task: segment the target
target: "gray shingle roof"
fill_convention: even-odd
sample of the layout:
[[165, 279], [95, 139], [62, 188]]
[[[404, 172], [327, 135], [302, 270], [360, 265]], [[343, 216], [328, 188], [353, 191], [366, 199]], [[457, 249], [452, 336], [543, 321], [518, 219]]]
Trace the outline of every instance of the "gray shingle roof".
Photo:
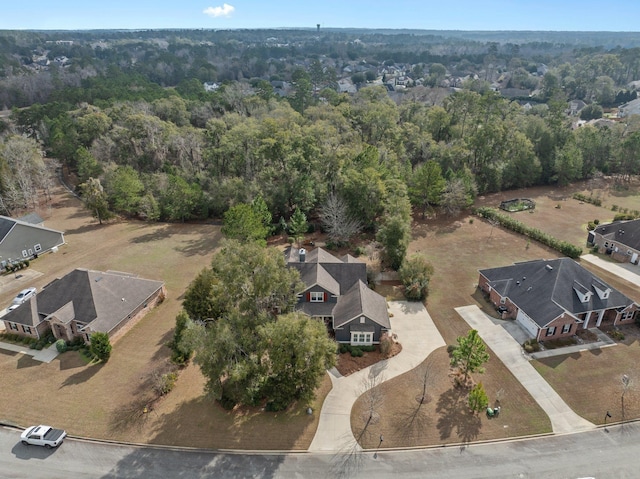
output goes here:
[[363, 281], [359, 280], [346, 294], [341, 297], [334, 309], [334, 327], [338, 328], [343, 325], [362, 315], [367, 317], [385, 328], [390, 329], [390, 324], [386, 302], [385, 298], [369, 288]]
[[299, 249], [290, 246], [285, 252], [285, 257], [288, 265], [299, 270], [304, 284], [308, 288], [316, 284], [338, 296], [337, 303], [315, 303], [303, 302], [299, 303], [298, 308], [310, 316], [334, 316], [334, 328], [344, 324], [363, 314], [383, 327], [389, 329], [390, 325], [386, 302], [385, 298], [369, 288], [367, 284], [366, 264], [351, 255], [346, 255], [341, 259], [334, 256], [321, 248], [317, 248], [306, 253], [304, 262], [300, 262]]
[[[569, 257], [551, 260], [537, 260], [496, 268], [481, 270], [480, 273], [489, 280], [489, 284], [503, 297], [507, 297], [520, 309], [543, 328], [565, 311], [575, 315], [591, 311], [625, 307], [634, 302], [604, 282]], [[592, 293], [587, 302], [582, 303], [573, 288], [582, 289]], [[605, 285], [611, 290], [607, 299], [601, 299], [596, 289]]]
[[640, 251], [640, 220], [631, 220], [629, 221], [623, 221], [600, 225], [595, 230], [595, 232], [600, 234], [605, 238], [627, 246]]
[[138, 278], [134, 276], [122, 273], [104, 272], [76, 269], [59, 279], [55, 280], [34, 296], [30, 301], [32, 308], [20, 307], [8, 313], [3, 319], [20, 324], [35, 325], [51, 314], [57, 313], [58, 319], [67, 322], [69, 314], [74, 313], [74, 319], [83, 323], [90, 323], [90, 328], [94, 331], [109, 332], [163, 286], [162, 282]]

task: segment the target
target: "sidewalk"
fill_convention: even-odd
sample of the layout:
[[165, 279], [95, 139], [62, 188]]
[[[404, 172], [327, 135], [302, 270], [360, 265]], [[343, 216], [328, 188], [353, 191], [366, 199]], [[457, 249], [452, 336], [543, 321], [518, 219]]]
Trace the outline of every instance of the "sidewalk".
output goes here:
[[0, 349], [28, 355], [32, 356], [34, 360], [45, 363], [49, 363], [58, 356], [59, 353], [54, 343], [39, 351], [35, 349], [31, 349], [27, 346], [23, 345], [18, 345], [4, 342], [0, 342]]
[[333, 387], [325, 399], [320, 415], [319, 425], [314, 438], [309, 448], [310, 452], [355, 450], [359, 448], [352, 433], [350, 421], [352, 407], [359, 396], [372, 387], [415, 368], [434, 350], [446, 345], [422, 303], [416, 302], [397, 301], [389, 303], [389, 312], [394, 315], [391, 319], [392, 332], [396, 334], [403, 350], [396, 356], [373, 365], [346, 377], [339, 376], [335, 370], [329, 371]]
[[512, 336], [499, 325], [494, 324], [476, 305], [455, 308], [456, 312], [468, 323], [471, 328], [476, 329], [483, 340], [502, 361], [549, 416], [554, 433], [570, 433], [592, 429], [595, 425], [576, 414], [530, 364], [520, 346]]
[[[630, 263], [617, 263], [609, 261], [606, 261], [593, 254], [587, 254], [580, 257], [580, 259], [590, 263], [612, 273], [621, 278], [637, 286], [640, 286], [640, 267], [633, 265]], [[634, 272], [636, 269], [638, 273]]]

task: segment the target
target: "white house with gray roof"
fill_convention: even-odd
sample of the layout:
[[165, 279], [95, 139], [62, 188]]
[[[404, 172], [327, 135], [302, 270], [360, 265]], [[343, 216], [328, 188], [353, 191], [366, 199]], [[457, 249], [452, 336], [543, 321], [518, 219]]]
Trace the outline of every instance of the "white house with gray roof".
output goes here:
[[580, 329], [609, 327], [620, 324], [632, 324], [639, 306], [633, 301], [569, 258], [562, 258], [550, 260], [535, 260], [502, 267], [479, 270], [479, 286], [502, 313], [504, 318], [513, 318], [534, 338], [541, 341], [572, 336]]
[[310, 316], [324, 321], [327, 326], [334, 334], [337, 342], [355, 345], [367, 345], [378, 344], [383, 333], [391, 329], [386, 299], [367, 286], [366, 264], [349, 254], [339, 259], [321, 248], [316, 248], [310, 251], [289, 247], [285, 252], [287, 265], [298, 270], [305, 288], [298, 293], [298, 301], [296, 309]]

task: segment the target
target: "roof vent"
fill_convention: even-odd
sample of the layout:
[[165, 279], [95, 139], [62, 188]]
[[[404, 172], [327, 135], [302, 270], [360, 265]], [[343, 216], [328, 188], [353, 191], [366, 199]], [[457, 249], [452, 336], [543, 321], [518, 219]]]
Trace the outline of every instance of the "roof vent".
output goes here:
[[526, 276], [523, 276], [522, 280], [524, 280], [522, 281], [526, 280]]
[[553, 267], [551, 265], [547, 264], [546, 267], [547, 270], [552, 271], [553, 269]]
[[516, 283], [519, 287], [520, 284], [520, 281], [516, 281]]

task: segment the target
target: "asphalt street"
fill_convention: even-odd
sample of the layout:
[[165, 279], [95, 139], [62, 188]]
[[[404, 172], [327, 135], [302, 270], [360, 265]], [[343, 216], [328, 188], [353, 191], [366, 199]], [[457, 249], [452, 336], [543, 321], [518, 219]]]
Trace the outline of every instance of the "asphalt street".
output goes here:
[[610, 478], [629, 479], [638, 477], [637, 455], [640, 438], [640, 423], [629, 423], [575, 434], [550, 436], [488, 444], [476, 444], [403, 451], [381, 450], [377, 453], [348, 450], [332, 453], [307, 453], [267, 454], [180, 450], [168, 448], [125, 446], [69, 438], [55, 451], [33, 446], [23, 446], [19, 441], [20, 430], [0, 427], [0, 476], [9, 479], [75, 479], [94, 478], [105, 479], [128, 478], [136, 479], [247, 478], [379, 478], [398, 477], [403, 478], [494, 479], [574, 479], [592, 477], [598, 479]]

